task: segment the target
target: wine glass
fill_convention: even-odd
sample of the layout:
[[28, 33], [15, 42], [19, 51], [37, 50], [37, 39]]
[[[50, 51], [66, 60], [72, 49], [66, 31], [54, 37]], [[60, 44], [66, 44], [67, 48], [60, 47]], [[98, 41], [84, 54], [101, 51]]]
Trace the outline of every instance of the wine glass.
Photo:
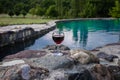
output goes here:
[[62, 42], [64, 39], [64, 33], [61, 31], [54, 31], [52, 34], [52, 38], [55, 43], [56, 43], [57, 47], [57, 49], [55, 53], [54, 51], [54, 55], [62, 56], [64, 54], [59, 51], [59, 46]]

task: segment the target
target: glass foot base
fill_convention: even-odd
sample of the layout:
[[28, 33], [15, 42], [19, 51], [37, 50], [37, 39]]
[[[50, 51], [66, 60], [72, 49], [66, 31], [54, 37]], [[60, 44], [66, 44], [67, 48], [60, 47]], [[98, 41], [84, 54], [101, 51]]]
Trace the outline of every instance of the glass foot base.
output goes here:
[[62, 56], [64, 54], [62, 53], [58, 52], [60, 53], [53, 53], [53, 55], [58, 56]]

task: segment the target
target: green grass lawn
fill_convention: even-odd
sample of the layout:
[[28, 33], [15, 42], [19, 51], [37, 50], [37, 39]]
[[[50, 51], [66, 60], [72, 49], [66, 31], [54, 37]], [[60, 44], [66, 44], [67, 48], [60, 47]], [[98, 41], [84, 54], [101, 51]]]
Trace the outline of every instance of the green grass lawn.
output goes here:
[[36, 24], [45, 23], [50, 21], [53, 19], [43, 19], [40, 17], [28, 15], [24, 18], [25, 17], [20, 16], [16, 17], [17, 16], [13, 16], [12, 18], [5, 14], [1, 14], [0, 17], [0, 26], [12, 25], [17, 24]]

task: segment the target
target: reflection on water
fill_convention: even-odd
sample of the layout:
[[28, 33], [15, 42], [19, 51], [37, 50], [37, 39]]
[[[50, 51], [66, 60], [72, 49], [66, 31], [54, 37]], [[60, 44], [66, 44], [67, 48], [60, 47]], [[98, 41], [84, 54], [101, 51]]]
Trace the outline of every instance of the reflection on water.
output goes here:
[[25, 50], [25, 47], [28, 47], [34, 44], [35, 40], [35, 39], [27, 41], [16, 43], [18, 44], [13, 45], [13, 44], [0, 48], [0, 59], [1, 59], [7, 55], [10, 55], [16, 53], [20, 51]]
[[[90, 50], [95, 48], [101, 46], [112, 43], [120, 42], [120, 21], [118, 20], [80, 20], [78, 21], [69, 21], [61, 22], [57, 23], [57, 28], [62, 31], [64, 31], [65, 35], [65, 38], [63, 42], [61, 43], [63, 44], [71, 48], [71, 49], [76, 48], [78, 48]], [[52, 39], [52, 32], [54, 31], [52, 31], [42, 37], [35, 39], [29, 40], [29, 41], [27, 40], [26, 42], [22, 42], [15, 45], [11, 45], [3, 48], [0, 48], [0, 56], [1, 58], [5, 56], [6, 55], [13, 54], [20, 51], [25, 50], [37, 50], [41, 49], [46, 46], [49, 45], [55, 44]]]
[[115, 43], [120, 41], [120, 21], [118, 20], [80, 20], [78, 21], [69, 21], [61, 22], [57, 23], [58, 29], [65, 31], [65, 32], [67, 36], [66, 35], [67, 39], [66, 37], [67, 42], [66, 40], [63, 44], [67, 44], [66, 45], [71, 47], [72, 48], [80, 48], [90, 50], [95, 48], [101, 46], [111, 43]]

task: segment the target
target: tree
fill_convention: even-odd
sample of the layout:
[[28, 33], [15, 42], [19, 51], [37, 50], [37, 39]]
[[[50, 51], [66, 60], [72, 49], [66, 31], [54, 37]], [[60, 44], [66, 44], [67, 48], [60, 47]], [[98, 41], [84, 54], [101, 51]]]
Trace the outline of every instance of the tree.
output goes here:
[[27, 14], [28, 13], [24, 10], [22, 10], [21, 13], [23, 15], [24, 19], [25, 17]]
[[58, 17], [61, 18], [63, 17], [63, 14], [62, 3], [63, 0], [56, 0], [56, 9], [58, 13]]
[[93, 4], [95, 7], [96, 5], [96, 16], [99, 17], [109, 17], [108, 12], [109, 14], [109, 9], [114, 6], [114, 1], [116, 0], [87, 0], [87, 2], [89, 2]]
[[35, 11], [36, 9], [35, 8], [31, 8], [29, 11], [29, 13], [33, 15], [33, 16], [36, 15]]
[[71, 7], [70, 4], [70, 0], [63, 0], [62, 5], [62, 11], [61, 9], [62, 17], [60, 18], [69, 18], [70, 14], [69, 16], [69, 11]]
[[78, 14], [80, 10], [79, 8], [81, 8], [79, 6], [80, 0], [72, 0], [71, 3], [71, 9], [72, 7], [71, 11], [71, 15], [73, 18], [77, 18], [78, 16]]
[[14, 14], [14, 13], [11, 9], [8, 13], [8, 14], [11, 18]]
[[81, 17], [88, 17], [86, 18], [91, 17], [95, 17], [96, 15], [96, 6], [89, 2], [88, 1], [84, 7], [83, 11], [79, 14]]
[[117, 0], [115, 2], [115, 7], [112, 7], [112, 9], [110, 9], [109, 14], [110, 15], [113, 17], [118, 18], [120, 17], [120, 2]]
[[58, 13], [56, 9], [55, 5], [51, 5], [47, 10], [46, 15], [50, 17], [57, 17], [58, 15]]
[[14, 12], [16, 16], [20, 15], [21, 11], [22, 9], [23, 11], [24, 4], [23, 3], [19, 3], [17, 4], [16, 4], [14, 8]]
[[0, 13], [4, 12], [3, 11], [3, 8], [1, 2], [0, 4]]
[[48, 9], [50, 7], [48, 6], [55, 5], [55, 0], [41, 0], [41, 3], [39, 4], [38, 5], [46, 9]]
[[[112, 11], [112, 7], [116, 6], [115, 5], [114, 3], [116, 0], [0, 0], [0, 13], [7, 13], [8, 15], [8, 11], [14, 9], [13, 12], [14, 10], [14, 14], [18, 16], [22, 11], [22, 10], [26, 10], [24, 11], [29, 12], [27, 11], [31, 12], [32, 8], [35, 8], [37, 12], [37, 15], [45, 15], [45, 12], [46, 14], [48, 8], [53, 5], [57, 6], [56, 7], [57, 12], [58, 14], [57, 18], [77, 18], [81, 17], [80, 14], [81, 13], [82, 15], [85, 14], [89, 13], [90, 14], [94, 14], [93, 9], [90, 13], [86, 11], [84, 9], [86, 8], [84, 7], [88, 5], [87, 3], [89, 2], [91, 6], [91, 3], [93, 7], [96, 7], [95, 13], [96, 14], [90, 17], [109, 17], [110, 15], [109, 16], [110, 10], [109, 12], [110, 8]], [[37, 6], [41, 7], [39, 8], [35, 7]], [[87, 7], [87, 8], [92, 9], [92, 8]], [[120, 0], [118, 0], [116, 1], [120, 1]], [[32, 13], [34, 13], [33, 10]], [[83, 12], [85, 11], [85, 13]]]
[[38, 5], [35, 9], [35, 14], [39, 16], [43, 16], [45, 12], [44, 13], [44, 9], [39, 6]]

